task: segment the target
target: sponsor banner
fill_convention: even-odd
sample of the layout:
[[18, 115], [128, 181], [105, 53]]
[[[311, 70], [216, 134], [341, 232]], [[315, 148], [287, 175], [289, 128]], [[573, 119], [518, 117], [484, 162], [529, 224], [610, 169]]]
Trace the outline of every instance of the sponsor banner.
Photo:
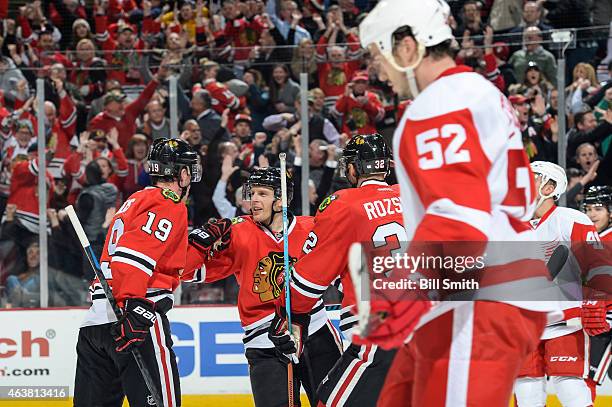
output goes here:
[[[248, 367], [243, 353], [242, 334], [237, 308], [232, 306], [193, 307], [189, 306], [175, 308], [168, 314], [171, 324], [175, 352], [177, 356], [183, 394], [250, 394]], [[0, 376], [1, 386], [69, 386], [72, 396], [76, 361], [76, 345], [79, 327], [86, 311], [82, 309], [62, 309], [58, 310], [4, 310], [0, 312]], [[608, 379], [602, 388], [597, 389], [599, 394], [612, 396], [612, 385]], [[331, 311], [330, 315], [337, 325], [338, 311]]]

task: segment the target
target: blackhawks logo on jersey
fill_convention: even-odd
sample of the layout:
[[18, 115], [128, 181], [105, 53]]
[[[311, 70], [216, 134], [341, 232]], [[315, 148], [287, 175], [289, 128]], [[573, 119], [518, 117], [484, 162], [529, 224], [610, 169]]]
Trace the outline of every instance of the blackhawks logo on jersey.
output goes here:
[[[253, 285], [252, 292], [259, 294], [260, 302], [267, 302], [278, 298], [282, 290], [284, 282], [284, 261], [283, 252], [269, 252], [268, 255], [259, 260], [253, 275]], [[296, 258], [290, 257], [289, 261], [290, 267], [296, 262]]]
[[161, 192], [164, 197], [171, 200], [176, 203], [180, 202], [180, 197], [173, 191], [169, 189], [162, 189]]
[[337, 68], [332, 68], [328, 74], [327, 79], [327, 84], [333, 86], [337, 86], [344, 85], [346, 82], [346, 75], [344, 71], [344, 70]]
[[360, 129], [364, 127], [367, 123], [368, 118], [366, 113], [363, 109], [359, 108], [353, 108], [350, 113], [350, 116], [353, 120], [355, 124], [356, 128]]
[[232, 226], [240, 223], [245, 222], [245, 218], [241, 217], [235, 217], [231, 219]]
[[323, 212], [332, 202], [338, 198], [339, 197], [335, 194], [332, 194], [324, 199], [319, 206], [318, 209], [319, 212]]

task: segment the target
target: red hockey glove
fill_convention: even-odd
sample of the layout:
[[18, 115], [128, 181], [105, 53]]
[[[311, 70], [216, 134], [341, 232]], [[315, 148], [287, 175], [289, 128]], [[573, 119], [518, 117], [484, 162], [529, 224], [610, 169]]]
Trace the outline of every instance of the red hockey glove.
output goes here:
[[229, 246], [231, 235], [231, 219], [221, 219], [219, 220], [211, 218], [208, 222], [200, 227], [193, 230], [189, 235], [189, 240], [190, 244], [202, 251], [207, 258], [211, 258], [215, 252], [221, 251], [225, 249]]
[[117, 352], [128, 352], [140, 345], [146, 340], [149, 335], [149, 330], [156, 320], [155, 307], [155, 303], [143, 298], [126, 298], [122, 317], [111, 327], [111, 333], [115, 340]]
[[581, 312], [582, 327], [589, 336], [595, 336], [606, 332], [610, 330], [610, 325], [606, 318], [607, 310], [606, 301], [583, 301]]
[[308, 337], [308, 326], [310, 322], [310, 316], [308, 313], [302, 314], [291, 313], [292, 330], [289, 334], [285, 308], [280, 308], [277, 306], [275, 317], [272, 321], [268, 331], [268, 336], [277, 350], [282, 356], [287, 358], [295, 363], [299, 363], [299, 359], [303, 351], [303, 347], [305, 342]]
[[432, 302], [425, 300], [401, 300], [392, 302], [383, 300], [372, 300], [370, 304], [370, 319], [368, 329], [360, 335], [354, 334], [352, 342], [358, 345], [378, 345], [385, 349], [392, 349], [400, 347], [414, 330], [421, 317], [431, 309]]

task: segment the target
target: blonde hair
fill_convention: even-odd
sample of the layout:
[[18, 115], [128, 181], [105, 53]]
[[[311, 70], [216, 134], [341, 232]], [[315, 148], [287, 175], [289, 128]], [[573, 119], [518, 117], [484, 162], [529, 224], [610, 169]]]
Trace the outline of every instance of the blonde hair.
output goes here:
[[303, 38], [300, 42], [298, 46], [293, 49], [292, 59], [290, 64], [291, 68], [291, 72], [295, 78], [299, 78], [299, 74], [302, 72], [305, 72], [309, 74], [313, 74], [317, 72], [316, 54], [313, 52], [311, 57], [305, 61], [300, 54], [300, 50], [304, 45], [308, 43], [312, 46], [314, 46], [314, 42], [308, 38]]
[[310, 93], [314, 96], [320, 96], [325, 97], [325, 94], [323, 90], [319, 88], [314, 88], [310, 90]]
[[573, 81], [576, 81], [578, 77], [578, 72], [580, 68], [584, 69], [586, 73], [586, 79], [590, 80], [591, 86], [599, 86], [599, 83], [596, 76], [594, 67], [593, 66], [587, 63], [581, 62], [576, 65], [573, 70]]

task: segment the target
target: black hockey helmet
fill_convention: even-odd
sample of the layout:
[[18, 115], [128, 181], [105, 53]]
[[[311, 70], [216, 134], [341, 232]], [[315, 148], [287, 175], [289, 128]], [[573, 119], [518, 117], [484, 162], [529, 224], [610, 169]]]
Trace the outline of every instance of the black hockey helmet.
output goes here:
[[345, 175], [346, 176], [349, 164], [353, 164], [358, 176], [373, 174], [387, 174], [390, 169], [390, 162], [392, 154], [383, 137], [377, 133], [364, 135], [357, 135], [351, 138], [344, 149], [340, 162]]
[[584, 199], [582, 203], [582, 210], [586, 212], [586, 205], [593, 205], [606, 207], [608, 211], [612, 212], [612, 187], [608, 186], [591, 186], [588, 190]]
[[[281, 184], [281, 170], [277, 167], [267, 167], [265, 168], [259, 168], [254, 171], [244, 185], [243, 190], [243, 199], [251, 201], [251, 188], [255, 186], [262, 186], [272, 188], [274, 192], [275, 199], [282, 199]], [[287, 205], [291, 202], [293, 195], [293, 180], [291, 174], [287, 171]]]
[[171, 178], [178, 178], [181, 170], [187, 166], [191, 176], [191, 182], [200, 182], [202, 175], [202, 169], [199, 156], [188, 143], [180, 139], [159, 138], [154, 141], [148, 155], [148, 172], [152, 177]]

